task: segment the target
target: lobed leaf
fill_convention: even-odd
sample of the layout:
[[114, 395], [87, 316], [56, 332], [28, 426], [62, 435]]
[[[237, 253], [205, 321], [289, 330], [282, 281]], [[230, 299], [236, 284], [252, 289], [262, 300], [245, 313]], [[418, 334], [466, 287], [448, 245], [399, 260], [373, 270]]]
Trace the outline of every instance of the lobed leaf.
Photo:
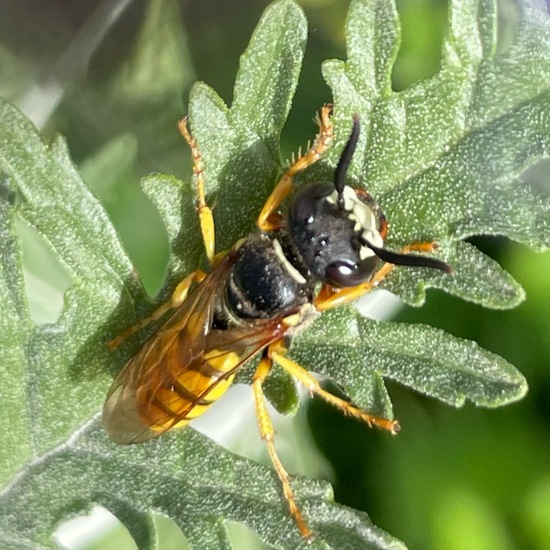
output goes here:
[[[271, 548], [323, 548], [327, 549], [402, 548], [400, 543], [370, 523], [366, 514], [333, 503], [331, 491], [327, 484], [295, 478], [294, 488], [318, 535], [318, 541], [310, 544], [302, 539], [282, 501], [276, 474], [270, 469], [230, 454], [203, 436], [190, 430], [136, 447], [127, 448], [113, 445], [107, 438], [96, 416], [65, 443], [29, 465], [12, 484], [2, 492], [0, 500], [0, 540], [9, 548], [50, 548], [51, 529], [61, 518], [77, 514], [93, 503], [100, 504], [118, 516], [126, 525], [141, 550], [154, 547], [154, 528], [145, 510], [153, 510], [173, 518], [193, 547], [214, 550], [230, 547], [224, 521], [242, 522], [260, 534]], [[31, 494], [33, 507], [27, 506]]]
[[340, 308], [320, 317], [309, 330], [299, 337], [292, 349], [292, 356], [309, 369], [325, 375], [341, 386], [350, 397], [364, 409], [386, 416], [391, 416], [391, 404], [382, 383], [384, 378], [396, 381], [405, 386], [454, 406], [462, 406], [467, 399], [479, 406], [495, 407], [520, 399], [527, 392], [527, 385], [523, 376], [505, 360], [479, 347], [475, 342], [462, 340], [440, 330], [428, 326], [374, 321], [363, 317], [351, 308]]
[[[129, 354], [124, 350], [108, 355], [104, 343], [150, 308], [105, 211], [79, 178], [61, 138], [46, 147], [26, 118], [5, 102], [0, 103], [0, 250], [0, 296], [3, 306], [0, 372], [2, 379], [0, 413], [12, 428], [0, 436], [0, 473], [4, 488], [0, 495], [0, 541], [8, 548], [50, 548], [52, 530], [63, 520], [97, 502], [113, 512], [127, 526], [141, 549], [155, 546], [151, 510], [172, 517], [194, 548], [229, 548], [225, 521], [243, 522], [273, 548], [307, 548], [289, 516], [274, 471], [227, 453], [190, 429], [132, 448], [115, 447], [103, 435], [97, 416], [112, 376]], [[524, 297], [521, 288], [501, 267], [462, 239], [477, 234], [502, 235], [541, 249], [549, 246], [549, 197], [522, 175], [539, 158], [548, 157], [550, 41], [548, 13], [525, 0], [514, 44], [501, 53], [497, 48], [496, 3], [490, 0], [452, 0], [449, 7], [449, 32], [444, 44], [441, 71], [398, 94], [391, 89], [391, 75], [399, 44], [399, 26], [394, 2], [383, 0], [353, 0], [347, 28], [348, 60], [326, 62], [323, 73], [334, 91], [336, 142], [327, 156], [303, 177], [330, 179], [354, 112], [360, 114], [363, 130], [350, 177], [376, 196], [390, 223], [389, 246], [396, 248], [414, 241], [438, 239], [439, 254], [454, 267], [453, 277], [423, 269], [396, 269], [385, 285], [410, 303], [421, 304], [426, 287], [435, 287], [493, 308], [513, 307]], [[218, 251], [228, 247], [249, 231], [280, 170], [278, 140], [296, 86], [307, 34], [303, 12], [293, 0], [278, 0], [266, 11], [242, 60], [231, 108], [205, 83], [194, 86], [190, 100], [191, 128], [203, 155], [208, 201], [215, 206]], [[390, 417], [393, 409], [383, 379], [388, 378], [457, 407], [467, 400], [489, 408], [513, 401], [525, 394], [525, 380], [509, 363], [475, 345], [429, 327], [376, 322], [362, 317], [349, 307], [324, 314], [295, 340], [291, 356], [340, 385], [354, 401], [376, 413]], [[312, 548], [401, 548], [403, 544], [373, 525], [365, 514], [334, 504], [327, 484], [294, 478], [292, 482], [299, 502], [318, 537]], [[38, 233], [71, 276], [72, 283], [64, 296], [63, 311], [58, 323], [39, 326], [32, 324], [24, 291], [21, 252], [14, 226], [16, 216]], [[202, 254], [191, 186], [170, 176], [152, 175], [142, 183], [166, 224], [173, 253], [164, 297], [179, 277], [199, 265]], [[296, 406], [296, 393], [284, 378], [272, 381], [280, 409], [291, 410]]]
[[284, 0], [274, 3], [266, 10], [254, 33], [248, 48], [241, 58], [241, 66], [236, 80], [233, 104], [229, 109], [216, 93], [203, 83], [196, 84], [191, 91], [189, 109], [192, 130], [204, 160], [206, 185], [215, 208], [217, 227], [218, 250], [227, 249], [246, 232], [253, 228], [255, 218], [273, 187], [280, 165], [278, 147], [279, 136], [289, 111], [297, 83], [306, 41], [306, 19], [296, 2]]
[[[359, 113], [364, 129], [352, 169], [353, 177], [377, 198], [390, 223], [389, 243], [397, 247], [411, 242], [436, 239], [442, 243], [443, 255], [453, 267], [455, 277], [442, 279], [424, 275], [426, 286], [436, 286], [468, 300], [505, 307], [518, 302], [523, 296], [516, 283], [515, 297], [510, 297], [510, 278], [501, 274], [495, 288], [485, 288], [483, 293], [473, 292], [468, 284], [456, 284], [457, 280], [471, 280], [471, 264], [452, 261], [464, 253], [458, 253], [459, 241], [473, 235], [501, 235], [541, 249], [550, 245], [548, 196], [521, 176], [523, 171], [540, 158], [549, 155], [548, 92], [550, 69], [548, 53], [550, 36], [548, 14], [525, 1], [516, 41], [505, 53], [496, 54], [496, 2], [487, 0], [467, 0], [450, 2], [449, 31], [444, 44], [441, 69], [436, 75], [401, 92], [393, 92], [388, 84], [398, 43], [396, 12], [383, 1], [356, 0], [351, 6], [347, 26], [348, 61], [326, 61], [323, 74], [333, 90], [336, 106], [336, 131], [345, 132], [353, 113]], [[372, 66], [367, 62], [382, 44], [389, 53], [381, 63], [386, 76], [373, 79], [379, 84], [373, 87]], [[411, 303], [419, 304], [424, 298], [411, 288], [415, 283], [411, 279], [391, 287]]]

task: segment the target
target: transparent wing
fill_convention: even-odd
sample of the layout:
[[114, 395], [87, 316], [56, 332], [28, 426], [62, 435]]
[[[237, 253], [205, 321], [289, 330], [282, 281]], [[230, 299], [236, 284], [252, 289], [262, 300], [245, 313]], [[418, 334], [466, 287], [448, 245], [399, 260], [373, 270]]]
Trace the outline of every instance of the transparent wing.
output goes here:
[[215, 305], [223, 289], [232, 260], [228, 255], [214, 269], [194, 290], [180, 307], [138, 353], [130, 359], [112, 385], [103, 409], [103, 422], [106, 430], [115, 442], [124, 444], [140, 442], [159, 435], [174, 427], [180, 427], [206, 411], [208, 407], [222, 395], [229, 386], [238, 367], [268, 344], [281, 336], [280, 320], [255, 321], [246, 326], [224, 330], [212, 329]]

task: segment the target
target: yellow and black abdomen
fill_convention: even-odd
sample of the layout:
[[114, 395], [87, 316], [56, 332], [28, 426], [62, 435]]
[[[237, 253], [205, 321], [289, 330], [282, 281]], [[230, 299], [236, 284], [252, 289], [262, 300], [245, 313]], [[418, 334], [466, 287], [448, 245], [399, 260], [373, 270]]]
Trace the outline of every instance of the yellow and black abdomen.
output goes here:
[[137, 410], [144, 424], [148, 425], [153, 432], [161, 433], [173, 427], [183, 427], [191, 420], [205, 413], [211, 405], [221, 397], [230, 386], [234, 377], [234, 371], [241, 361], [239, 355], [233, 352], [211, 350], [204, 353], [201, 359], [190, 367], [180, 371], [178, 375], [165, 380], [162, 386], [156, 387], [149, 385], [138, 390], [137, 401]]

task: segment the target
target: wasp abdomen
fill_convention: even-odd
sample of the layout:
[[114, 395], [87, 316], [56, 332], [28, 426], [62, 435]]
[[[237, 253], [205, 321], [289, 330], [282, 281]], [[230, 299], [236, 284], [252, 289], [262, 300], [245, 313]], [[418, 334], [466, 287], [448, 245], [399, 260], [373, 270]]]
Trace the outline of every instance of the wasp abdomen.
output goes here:
[[173, 378], [168, 385], [159, 384], [154, 393], [148, 388], [138, 389], [137, 402], [137, 409], [142, 421], [147, 425], [151, 426], [151, 430], [162, 432], [169, 428], [185, 426], [189, 421], [200, 416], [216, 401], [220, 398], [231, 385], [234, 375], [229, 373], [239, 364], [240, 359], [237, 354], [221, 350], [214, 349], [205, 353], [201, 362], [197, 362], [196, 369], [188, 369]]

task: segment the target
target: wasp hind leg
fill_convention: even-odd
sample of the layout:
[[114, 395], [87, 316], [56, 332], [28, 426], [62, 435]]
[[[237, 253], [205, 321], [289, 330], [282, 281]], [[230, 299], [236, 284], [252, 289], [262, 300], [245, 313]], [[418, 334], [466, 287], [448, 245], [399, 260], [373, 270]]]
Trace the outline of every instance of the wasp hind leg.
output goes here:
[[366, 423], [370, 426], [375, 426], [395, 434], [399, 431], [400, 427], [396, 420], [390, 420], [373, 415], [362, 410], [351, 403], [332, 394], [321, 387], [317, 379], [308, 371], [286, 356], [287, 349], [282, 341], [277, 341], [268, 348], [269, 357], [308, 389], [311, 394], [316, 394], [328, 403], [342, 411], [346, 415], [354, 417]]
[[188, 144], [190, 148], [193, 161], [193, 171], [197, 193], [198, 211], [202, 236], [208, 261], [210, 264], [214, 263], [215, 247], [215, 228], [212, 209], [207, 205], [206, 201], [204, 175], [204, 169], [201, 155], [195, 139], [188, 130], [188, 120], [186, 116], [180, 120], [178, 124], [178, 129]]
[[282, 217], [276, 211], [279, 206], [292, 190], [294, 176], [319, 160], [323, 154], [331, 144], [333, 137], [333, 127], [330, 115], [333, 108], [329, 105], [325, 105], [321, 110], [320, 114], [317, 120], [319, 127], [319, 131], [310, 149], [303, 155], [299, 155], [297, 160], [293, 162], [281, 178], [272, 192], [261, 211], [257, 221], [257, 227], [263, 231], [272, 231], [281, 229], [282, 225]]
[[159, 307], [150, 315], [142, 319], [137, 323], [123, 332], [115, 338], [108, 342], [107, 345], [110, 350], [114, 350], [130, 336], [138, 332], [151, 323], [159, 319], [167, 312], [180, 306], [186, 299], [189, 290], [193, 282], [200, 282], [207, 276], [203, 271], [197, 270], [186, 277], [180, 282], [172, 294], [170, 300]]
[[290, 512], [297, 524], [301, 534], [305, 538], [311, 541], [314, 538], [312, 532], [307, 525], [295, 501], [295, 497], [290, 485], [289, 476], [282, 463], [276, 451], [274, 443], [275, 431], [268, 411], [266, 405], [265, 397], [262, 386], [272, 366], [272, 360], [265, 352], [253, 377], [252, 386], [255, 406], [259, 429], [262, 439], [266, 444], [273, 466], [283, 486], [283, 492], [289, 506]]

